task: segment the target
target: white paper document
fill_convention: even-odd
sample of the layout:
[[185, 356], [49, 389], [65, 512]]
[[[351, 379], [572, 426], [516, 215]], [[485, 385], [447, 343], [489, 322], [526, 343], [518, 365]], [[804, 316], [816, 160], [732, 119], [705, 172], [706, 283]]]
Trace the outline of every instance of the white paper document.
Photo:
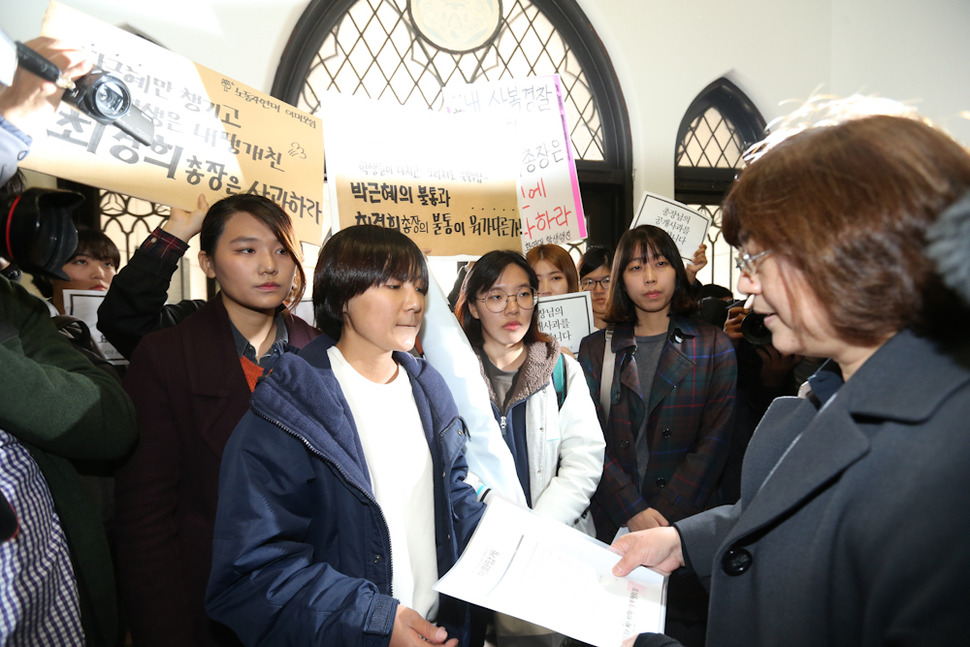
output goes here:
[[598, 647], [618, 647], [625, 638], [644, 632], [663, 632], [667, 577], [640, 566], [625, 578], [614, 577], [611, 570], [620, 557], [602, 543], [572, 528], [500, 499], [492, 499], [483, 518], [459, 561], [434, 587], [438, 592], [526, 620]]

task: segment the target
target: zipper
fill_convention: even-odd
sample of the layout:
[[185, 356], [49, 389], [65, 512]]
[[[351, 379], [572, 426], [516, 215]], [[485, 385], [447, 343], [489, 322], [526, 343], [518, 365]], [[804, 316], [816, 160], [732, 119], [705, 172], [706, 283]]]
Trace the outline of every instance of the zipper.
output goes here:
[[314, 455], [324, 462], [334, 467], [347, 483], [360, 492], [368, 500], [373, 503], [379, 514], [385, 531], [384, 539], [388, 557], [387, 565], [389, 576], [389, 587], [393, 596], [393, 568], [392, 551], [387, 520], [380, 506], [374, 497], [367, 491], [354, 483], [342, 466], [327, 457], [307, 440], [303, 435], [288, 428], [278, 421], [262, 413], [251, 407], [251, 411], [258, 417], [268, 422], [299, 441]]

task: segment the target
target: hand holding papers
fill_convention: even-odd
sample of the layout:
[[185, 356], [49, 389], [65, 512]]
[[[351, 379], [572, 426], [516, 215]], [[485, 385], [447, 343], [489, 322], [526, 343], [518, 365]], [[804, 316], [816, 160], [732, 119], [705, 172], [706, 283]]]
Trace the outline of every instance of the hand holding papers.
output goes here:
[[626, 638], [644, 632], [662, 632], [665, 610], [666, 577], [640, 566], [624, 578], [615, 577], [612, 571], [619, 557], [604, 544], [578, 531], [497, 498], [488, 504], [488, 509], [459, 561], [434, 587], [439, 592], [538, 624], [598, 647], [616, 647]]

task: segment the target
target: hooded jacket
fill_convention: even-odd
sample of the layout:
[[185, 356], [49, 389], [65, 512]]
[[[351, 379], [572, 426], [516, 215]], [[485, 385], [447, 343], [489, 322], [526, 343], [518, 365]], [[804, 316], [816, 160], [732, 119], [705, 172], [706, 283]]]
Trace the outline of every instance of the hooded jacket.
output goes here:
[[[391, 545], [386, 521], [373, 493], [369, 472], [351, 411], [334, 374], [327, 351], [334, 342], [321, 336], [296, 355], [286, 354], [254, 393], [250, 408], [230, 438], [222, 462], [211, 575], [206, 604], [211, 617], [231, 627], [246, 645], [388, 645], [398, 604], [392, 596]], [[444, 574], [455, 562], [485, 510], [472, 488], [463, 481], [468, 469], [463, 455], [466, 428], [440, 375], [426, 362], [396, 351], [394, 358], [409, 376], [434, 466], [435, 533], [439, 576]], [[467, 605], [442, 595], [436, 622], [467, 644]]]
[[527, 345], [527, 358], [520, 370], [507, 399], [508, 406], [504, 411], [499, 407], [490, 382], [482, 369], [494, 412], [504, 436], [513, 435], [524, 426], [528, 459], [530, 500], [536, 512], [569, 525], [575, 525], [589, 505], [602, 473], [605, 443], [582, 370], [574, 358], [564, 356], [564, 399], [560, 408], [552, 374], [560, 355], [559, 342], [552, 341], [547, 343], [538, 342]]

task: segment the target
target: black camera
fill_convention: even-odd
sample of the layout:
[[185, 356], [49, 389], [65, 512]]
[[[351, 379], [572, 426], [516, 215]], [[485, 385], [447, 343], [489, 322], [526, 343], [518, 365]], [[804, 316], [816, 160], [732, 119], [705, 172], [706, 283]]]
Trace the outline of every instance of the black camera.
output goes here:
[[77, 192], [31, 188], [22, 193], [4, 196], [0, 206], [0, 255], [27, 271], [39, 273], [56, 279], [69, 280], [62, 270], [62, 266], [72, 257], [77, 245], [77, 231], [71, 214], [83, 200], [83, 196]]
[[[772, 340], [771, 332], [764, 324], [765, 315], [757, 313], [752, 311], [747, 313], [742, 320], [740, 328], [743, 339], [754, 346], [770, 344]], [[725, 304], [725, 314], [732, 308], [744, 306], [745, 300], [735, 300]]]
[[740, 328], [743, 338], [751, 344], [755, 346], [770, 344], [772, 340], [772, 336], [770, 331], [764, 324], [765, 315], [754, 312], [750, 312], [743, 319]]
[[132, 103], [131, 94], [126, 84], [119, 78], [96, 68], [93, 71], [74, 81], [75, 87], [64, 92], [63, 100], [73, 105], [96, 121], [106, 125], [114, 125], [137, 141], [145, 145], [152, 145], [154, 138], [154, 123]]

